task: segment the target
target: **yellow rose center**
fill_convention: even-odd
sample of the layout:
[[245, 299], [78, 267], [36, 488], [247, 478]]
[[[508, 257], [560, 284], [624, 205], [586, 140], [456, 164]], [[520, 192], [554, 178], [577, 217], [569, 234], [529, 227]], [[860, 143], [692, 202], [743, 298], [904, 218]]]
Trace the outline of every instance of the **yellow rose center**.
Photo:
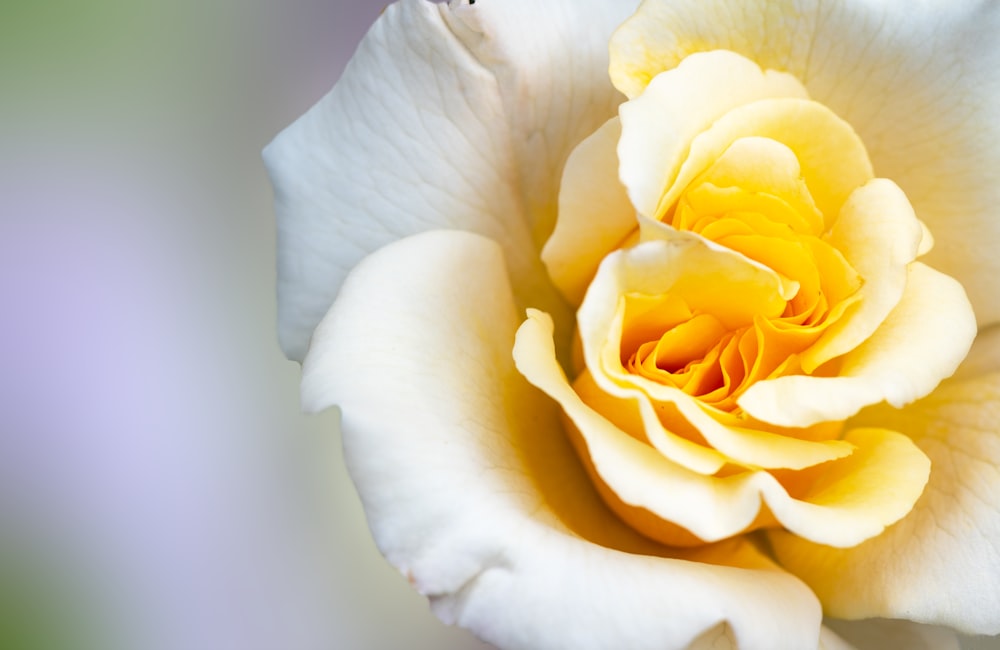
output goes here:
[[[619, 115], [579, 146], [565, 166], [557, 225], [542, 254], [553, 280], [571, 302], [580, 303], [576, 319], [583, 362], [570, 381], [555, 361], [548, 316], [533, 311], [519, 332], [514, 354], [520, 372], [563, 406], [567, 430], [606, 504], [639, 532], [669, 545], [697, 545], [756, 529], [782, 527], [806, 539], [834, 546], [854, 546], [909, 512], [924, 487], [930, 467], [926, 457], [904, 434], [886, 429], [854, 429], [847, 419], [864, 406], [896, 398], [907, 378], [898, 360], [908, 355], [905, 324], [930, 315], [926, 295], [940, 295], [941, 304], [970, 315], [962, 288], [916, 261], [930, 241], [902, 191], [893, 182], [875, 177], [863, 143], [847, 123], [811, 98], [799, 82], [785, 73], [763, 70], [737, 54], [719, 51], [692, 55], [674, 69], [662, 73], [620, 107]], [[972, 339], [969, 329], [957, 349]]]

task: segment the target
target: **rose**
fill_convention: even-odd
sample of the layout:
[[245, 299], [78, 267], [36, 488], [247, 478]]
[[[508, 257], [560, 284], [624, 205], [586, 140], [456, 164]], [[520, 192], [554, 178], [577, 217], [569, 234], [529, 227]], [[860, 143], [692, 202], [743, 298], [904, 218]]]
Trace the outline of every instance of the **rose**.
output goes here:
[[[743, 537], [689, 550], [663, 547], [638, 535], [604, 510], [562, 436], [555, 409], [521, 380], [509, 360], [520, 306], [541, 307], [563, 328], [556, 339], [567, 342], [573, 321], [548, 284], [535, 253], [552, 228], [557, 182], [570, 151], [612, 115], [618, 101], [604, 77], [606, 41], [627, 10], [603, 4], [501, 5], [483, 0], [472, 6], [443, 7], [412, 2], [390, 8], [372, 31], [336, 89], [267, 151], [281, 217], [279, 293], [284, 346], [300, 359], [313, 339], [304, 368], [303, 398], [310, 409], [341, 404], [347, 458], [381, 550], [430, 598], [437, 612], [499, 645], [519, 647], [683, 647], [696, 638], [730, 637], [745, 647], [809, 647], [820, 637], [817, 597]], [[983, 176], [990, 163], [997, 51], [987, 36], [996, 25], [995, 11], [955, 9], [934, 16], [935, 38], [927, 36], [933, 21], [910, 7], [899, 7], [896, 22], [868, 7], [796, 8], [772, 2], [755, 12], [721, 3], [645, 3], [642, 60], [670, 70], [692, 52], [725, 48], [746, 55], [766, 69], [787, 70], [860, 133], [879, 172], [899, 182], [938, 241], [926, 260], [962, 281], [984, 326], [998, 314], [989, 249], [996, 237], [989, 219], [996, 189]], [[906, 432], [932, 461], [929, 485], [911, 513], [882, 535], [842, 552], [772, 535], [776, 557], [807, 581], [830, 612], [847, 617], [905, 617], [980, 632], [997, 632], [1000, 606], [988, 596], [997, 516], [982, 499], [996, 480], [986, 468], [998, 455], [989, 433], [997, 379], [979, 374], [995, 357], [988, 333], [960, 381], [905, 409], [867, 408], [855, 422]], [[323, 323], [313, 332], [347, 271], [366, 253], [384, 245], [355, 268]], [[866, 44], [865, 53], [829, 57], [847, 35]], [[441, 226], [475, 231], [497, 241], [451, 231], [405, 236]], [[963, 607], [969, 585], [985, 585], [974, 606]], [[952, 83], [961, 84], [962, 94], [941, 92]], [[955, 52], [968, 53], [956, 75]], [[923, 138], [904, 137], [918, 123]], [[890, 91], [866, 99], [872, 86]]]
[[[577, 317], [585, 360], [570, 386], [554, 360], [548, 316], [535, 313], [519, 331], [514, 353], [518, 369], [565, 408], [574, 441], [608, 505], [644, 535], [671, 545], [703, 544], [755, 528], [779, 525], [808, 540], [839, 547], [856, 546], [908, 512], [925, 485], [928, 461], [908, 437], [884, 429], [844, 430], [841, 421], [866, 405], [886, 400], [900, 406], [926, 394], [964, 358], [976, 328], [962, 288], [914, 259], [928, 240], [901, 190], [888, 180], [872, 178], [871, 165], [855, 133], [787, 74], [761, 71], [754, 63], [727, 51], [695, 53], [659, 75], [571, 153], [561, 185], [559, 218], [542, 254], [555, 281], [572, 303], [586, 289]], [[612, 40], [613, 58], [644, 14], [640, 11]], [[646, 242], [610, 255], [605, 242]], [[940, 343], [935, 337], [951, 327], [952, 336]]]

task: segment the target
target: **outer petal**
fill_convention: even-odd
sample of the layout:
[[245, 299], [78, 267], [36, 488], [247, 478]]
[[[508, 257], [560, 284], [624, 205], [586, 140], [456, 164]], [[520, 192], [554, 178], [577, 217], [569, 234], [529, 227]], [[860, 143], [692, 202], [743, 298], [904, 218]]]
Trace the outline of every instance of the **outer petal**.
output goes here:
[[954, 627], [966, 633], [995, 634], [1000, 631], [1000, 546], [1000, 510], [994, 497], [1000, 492], [1000, 439], [996, 432], [1000, 414], [1000, 373], [974, 379], [948, 382], [929, 397], [900, 411], [880, 406], [865, 411], [855, 419], [861, 425], [889, 426], [908, 433], [931, 459], [933, 469], [926, 490], [910, 514], [880, 536], [852, 549], [836, 550], [809, 544], [782, 533], [772, 534], [772, 544], [781, 563], [805, 579], [822, 599], [829, 615], [846, 618], [903, 617], [917, 621]]
[[388, 8], [372, 28], [335, 88], [264, 151], [274, 186], [279, 223], [278, 259], [279, 335], [287, 355], [301, 360], [313, 329], [327, 311], [347, 271], [367, 253], [402, 236], [434, 228], [451, 227], [486, 234], [501, 243], [508, 257], [517, 295], [529, 303], [558, 309], [559, 299], [545, 280], [536, 249], [552, 225], [559, 175], [566, 157], [577, 142], [613, 115], [618, 96], [606, 78], [607, 41], [613, 28], [628, 14], [629, 4], [611, 0], [532, 2], [526, 0], [451, 6], [418, 0], [405, 0]]
[[937, 242], [926, 262], [957, 279], [966, 287], [981, 325], [1000, 320], [1000, 258], [993, 253], [1000, 238], [1000, 187], [993, 172], [1000, 166], [1000, 151], [994, 144], [1000, 140], [1000, 52], [995, 35], [1000, 31], [1000, 5], [994, 2], [914, 3], [905, 0], [826, 2], [819, 0], [778, 0], [761, 4], [750, 12], [740, 0], [645, 0], [638, 13], [617, 32], [612, 43], [612, 76], [617, 86], [632, 98], [660, 71], [673, 68], [690, 53], [723, 48], [743, 54], [767, 68], [790, 72], [803, 81], [812, 97], [830, 107], [858, 131], [869, 150], [877, 175], [896, 181], [909, 197], [919, 218], [928, 225]]
[[952, 279], [916, 261], [911, 264], [905, 290], [898, 304], [874, 334], [860, 346], [844, 357], [840, 370], [835, 377], [797, 375], [762, 381], [751, 386], [737, 402], [755, 418], [781, 426], [807, 426], [824, 420], [841, 420], [856, 414], [861, 408], [884, 400], [896, 407], [901, 407], [931, 392], [942, 380], [951, 376], [965, 357], [975, 337], [975, 323], [962, 287]]
[[811, 593], [740, 540], [684, 555], [689, 560], [665, 558], [669, 551], [637, 536], [604, 510], [558, 425], [555, 407], [516, 373], [510, 355], [518, 315], [498, 246], [479, 236], [453, 232], [433, 232], [405, 239], [375, 253], [356, 268], [316, 335], [304, 366], [303, 395], [309, 409], [341, 405], [346, 456], [380, 549], [430, 600], [439, 617], [468, 627], [489, 642], [508, 648], [683, 648], [693, 641], [734, 640], [743, 648], [803, 648], [817, 645], [820, 611]]

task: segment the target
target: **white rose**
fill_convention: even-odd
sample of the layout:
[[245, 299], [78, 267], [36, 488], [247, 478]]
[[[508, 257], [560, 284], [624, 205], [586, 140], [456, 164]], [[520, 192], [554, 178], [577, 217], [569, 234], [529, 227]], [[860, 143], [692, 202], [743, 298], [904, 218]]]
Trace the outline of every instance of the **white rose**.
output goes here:
[[[307, 409], [341, 406], [346, 457], [380, 549], [431, 602], [437, 614], [504, 648], [675, 648], [725, 639], [746, 648], [839, 646], [820, 616], [901, 618], [977, 633], [1000, 633], [999, 514], [988, 499], [1000, 485], [996, 416], [1000, 410], [999, 353], [990, 325], [1000, 317], [995, 180], [1000, 51], [994, 40], [1000, 12], [985, 5], [938, 10], [899, 5], [646, 1], [611, 39], [632, 8], [612, 2], [479, 2], [438, 5], [409, 0], [386, 9], [333, 91], [267, 149], [279, 216], [279, 291], [282, 344], [292, 358], [304, 359], [303, 400]], [[819, 328], [720, 391], [678, 389], [678, 371], [721, 367], [706, 350], [790, 315]], [[838, 626], [844, 636], [889, 633], [941, 644], [948, 633], [917, 625]], [[708, 147], [718, 130], [761, 109], [776, 126], [733, 134]], [[975, 328], [965, 292], [979, 320], [980, 340], [957, 379], [921, 399], [962, 360]], [[570, 362], [574, 328], [578, 327], [584, 355]], [[821, 117], [784, 113], [790, 100]], [[558, 293], [581, 305], [578, 322]]]

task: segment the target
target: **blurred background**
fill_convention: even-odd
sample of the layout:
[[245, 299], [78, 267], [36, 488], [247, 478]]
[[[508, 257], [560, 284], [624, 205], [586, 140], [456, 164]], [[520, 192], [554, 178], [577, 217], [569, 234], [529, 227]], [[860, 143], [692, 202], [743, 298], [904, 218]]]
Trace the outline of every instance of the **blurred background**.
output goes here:
[[329, 89], [385, 0], [174, 0], [0, 0], [0, 647], [4, 650], [269, 650], [436, 648], [486, 648], [466, 633], [440, 624], [402, 578], [380, 558], [368, 535], [357, 497], [344, 472], [335, 415], [302, 416], [298, 404], [299, 365], [284, 360], [275, 338], [274, 230], [271, 190], [260, 159], [260, 148]]

